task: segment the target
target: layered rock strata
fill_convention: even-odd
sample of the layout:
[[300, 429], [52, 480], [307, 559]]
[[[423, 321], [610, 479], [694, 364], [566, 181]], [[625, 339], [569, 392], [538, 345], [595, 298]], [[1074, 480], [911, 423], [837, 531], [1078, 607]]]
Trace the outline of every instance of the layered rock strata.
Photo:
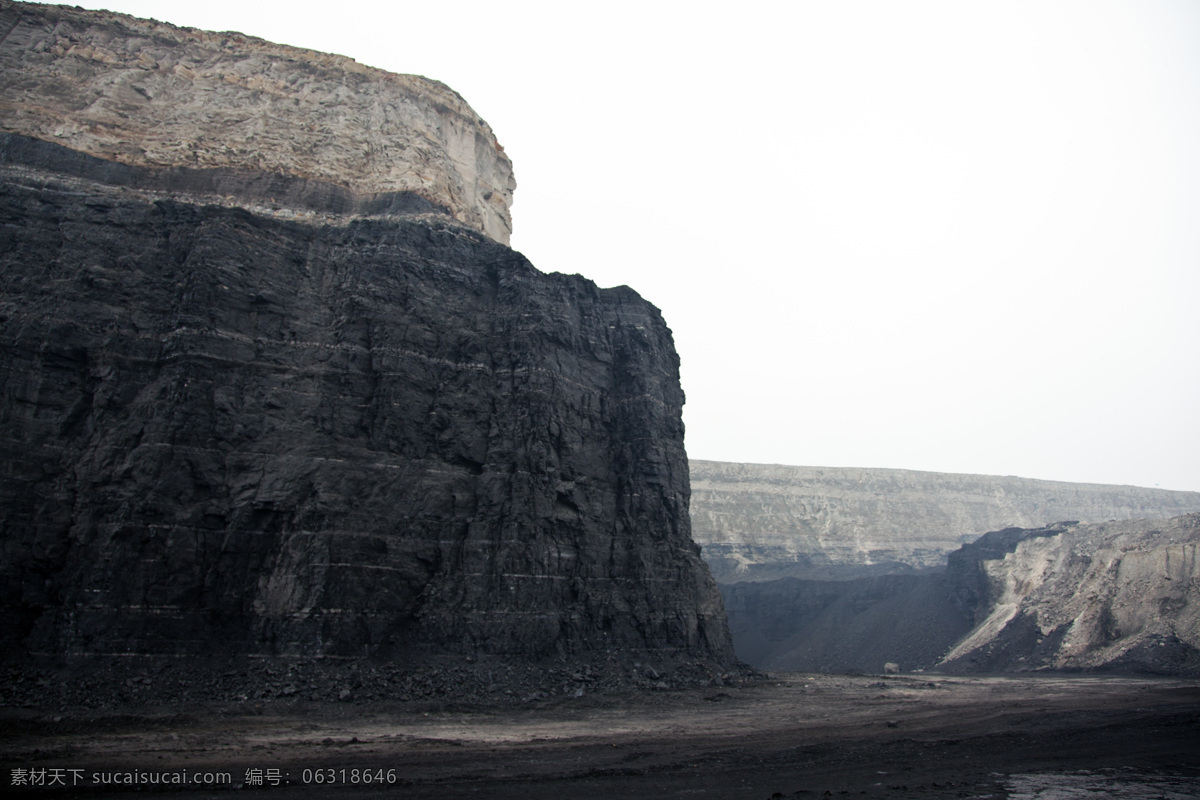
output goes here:
[[126, 167], [154, 167], [162, 181], [205, 191], [210, 201], [232, 195], [241, 206], [252, 200], [268, 208], [374, 211], [397, 207], [441, 213], [507, 244], [511, 231], [510, 207], [515, 186], [511, 163], [488, 125], [458, 95], [443, 84], [419, 76], [390, 74], [343, 57], [275, 44], [234, 32], [212, 33], [122, 15], [0, 0], [0, 130], [54, 142]]
[[[601, 290], [583, 277], [541, 273], [503, 244], [474, 198], [487, 174], [505, 181], [507, 161], [469, 108], [437, 83], [358, 68], [351, 62], [228, 35], [206, 34], [107, 14], [5, 3], [3, 121], [12, 131], [0, 143], [0, 586], [7, 654], [208, 654], [420, 658], [451, 655], [695, 657], [729, 664], [733, 654], [719, 594], [690, 536], [678, 358], [660, 312], [627, 287]], [[255, 140], [254, 156], [228, 156], [197, 132], [195, 165], [163, 143], [200, 129], [207, 114], [233, 126], [228, 142]], [[317, 92], [345, 79], [346, 94]], [[263, 206], [264, 185], [279, 202]], [[180, 125], [156, 140], [158, 125]]]
[[933, 568], [944, 565], [948, 553], [985, 533], [1007, 527], [1035, 528], [1062, 520], [1100, 521], [1171, 517], [1200, 510], [1200, 493], [1121, 486], [1065, 483], [1018, 478], [880, 469], [823, 468], [691, 461], [693, 533], [717, 580], [722, 583], [790, 577], [831, 580]]

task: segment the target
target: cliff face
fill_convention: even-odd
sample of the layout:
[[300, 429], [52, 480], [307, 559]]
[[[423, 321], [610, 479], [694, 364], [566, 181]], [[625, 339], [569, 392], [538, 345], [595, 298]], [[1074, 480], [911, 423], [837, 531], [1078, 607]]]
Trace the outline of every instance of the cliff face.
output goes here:
[[0, 1], [0, 71], [6, 76], [0, 89], [0, 130], [64, 144], [74, 150], [128, 166], [200, 173], [189, 185], [217, 198], [235, 195], [237, 204], [260, 203], [267, 207], [370, 210], [404, 201], [408, 206], [443, 213], [505, 244], [511, 232], [510, 206], [515, 185], [511, 164], [488, 125], [448, 86], [417, 76], [392, 74], [358, 64], [353, 59], [283, 46], [235, 33], [210, 33], [122, 15]]
[[942, 566], [949, 552], [987, 532], [1011, 526], [1033, 528], [1063, 520], [1097, 521], [1168, 517], [1200, 510], [1200, 493], [997, 477], [879, 469], [820, 468], [691, 461], [693, 534], [719, 583], [786, 577], [837, 579]]
[[[518, 254], [458, 222], [495, 234], [473, 197], [484, 177], [509, 174], [485, 126], [445, 87], [275, 45], [76, 10], [5, 4], [3, 124], [21, 130], [0, 140], [0, 506], [0, 596], [8, 651], [60, 654], [195, 653], [419, 656], [428, 653], [500, 653], [533, 657], [601, 652], [682, 654], [729, 662], [732, 654], [720, 596], [690, 537], [678, 359], [660, 312], [627, 288], [601, 290], [582, 277], [540, 273]], [[202, 134], [205, 110], [233, 127], [219, 148]], [[370, 160], [364, 173], [317, 146], [318, 140]], [[347, 93], [309, 97], [333, 75], [347, 82]], [[446, 136], [466, 130], [476, 154], [464, 156]], [[356, 116], [366, 108], [390, 120], [383, 131]], [[414, 198], [449, 209], [449, 215], [424, 213]], [[335, 114], [352, 136], [321, 129]], [[157, 128], [181, 120], [192, 139]], [[396, 150], [370, 146], [377, 133]], [[230, 144], [255, 139], [253, 154]], [[189, 105], [203, 86], [216, 94]], [[235, 105], [255, 91], [255, 108]], [[178, 166], [197, 151], [200, 166]], [[174, 138], [200, 147], [171, 149]]]

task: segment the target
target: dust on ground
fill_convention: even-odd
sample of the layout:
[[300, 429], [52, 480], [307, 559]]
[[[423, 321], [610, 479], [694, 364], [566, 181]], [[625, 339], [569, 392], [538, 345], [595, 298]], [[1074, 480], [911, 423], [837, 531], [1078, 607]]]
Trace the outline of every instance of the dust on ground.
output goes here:
[[515, 705], [279, 700], [72, 711], [25, 708], [0, 710], [4, 779], [24, 796], [225, 797], [232, 791], [312, 798], [623, 798], [941, 798], [1200, 797], [1200, 681], [1084, 676], [956, 677], [934, 675], [848, 676], [787, 674], [747, 685], [554, 698]]

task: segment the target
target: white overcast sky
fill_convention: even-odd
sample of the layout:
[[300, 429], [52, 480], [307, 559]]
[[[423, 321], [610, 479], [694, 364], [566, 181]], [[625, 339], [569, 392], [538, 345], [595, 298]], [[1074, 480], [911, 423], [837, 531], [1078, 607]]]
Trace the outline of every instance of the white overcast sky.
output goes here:
[[515, 163], [514, 246], [542, 270], [584, 274], [602, 286], [630, 285], [663, 310], [681, 356], [689, 454], [703, 459], [824, 466], [886, 467], [1200, 490], [1200, 2], [1189, 0], [702, 2], [360, 2], [105, 0], [81, 4], [333, 52], [391, 71], [423, 74], [455, 88], [491, 125]]

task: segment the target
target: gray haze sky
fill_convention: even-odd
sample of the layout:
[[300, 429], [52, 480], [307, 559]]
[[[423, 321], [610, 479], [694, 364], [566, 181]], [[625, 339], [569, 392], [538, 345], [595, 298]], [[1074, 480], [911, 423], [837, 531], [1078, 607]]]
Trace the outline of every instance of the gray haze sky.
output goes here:
[[738, 2], [456, 2], [71, 0], [79, 4], [347, 55], [374, 67], [432, 77], [456, 89], [491, 125], [515, 163], [514, 246], [542, 270], [584, 274], [603, 286], [628, 284], [662, 309], [682, 357], [688, 453], [704, 459], [827, 466], [887, 467], [1200, 490], [1200, 3], [1192, 0]]

